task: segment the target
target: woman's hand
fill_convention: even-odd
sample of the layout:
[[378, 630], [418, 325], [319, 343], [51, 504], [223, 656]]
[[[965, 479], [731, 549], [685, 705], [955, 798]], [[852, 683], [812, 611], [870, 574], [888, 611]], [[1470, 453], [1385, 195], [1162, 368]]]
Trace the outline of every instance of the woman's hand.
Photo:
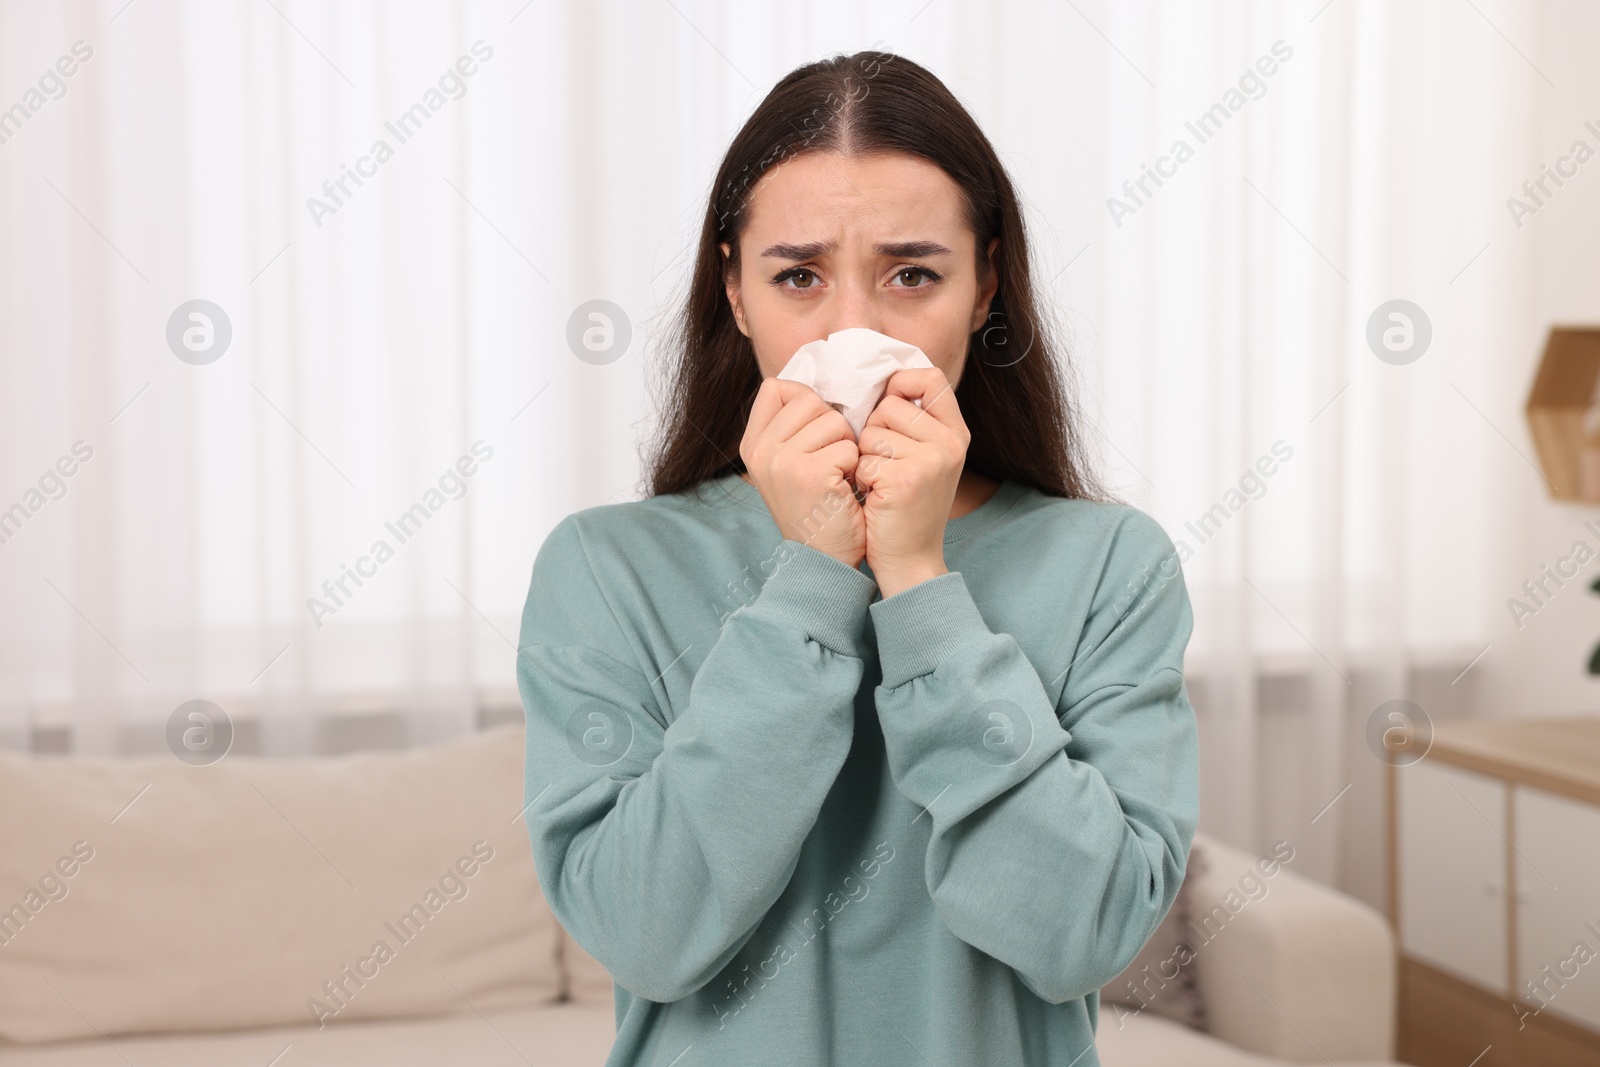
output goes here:
[[[947, 378], [937, 367], [899, 370], [888, 379], [885, 395], [868, 418], [859, 440], [860, 459], [855, 474], [855, 485], [865, 491], [866, 558], [884, 598], [927, 579], [947, 572], [942, 549], [945, 528], [964, 466], [970, 436]], [[920, 409], [911, 401], [920, 398]]]
[[783, 537], [809, 545], [855, 568], [867, 553], [866, 522], [850, 481], [860, 459], [857, 444], [847, 420], [806, 385], [773, 377], [764, 380], [757, 393], [739, 450], [753, 484], [760, 492]]

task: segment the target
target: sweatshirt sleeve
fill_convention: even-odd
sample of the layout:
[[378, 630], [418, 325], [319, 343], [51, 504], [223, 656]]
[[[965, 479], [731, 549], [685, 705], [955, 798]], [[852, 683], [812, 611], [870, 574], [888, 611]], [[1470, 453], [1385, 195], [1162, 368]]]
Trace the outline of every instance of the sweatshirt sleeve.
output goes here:
[[576, 515], [555, 527], [536, 558], [519, 641], [516, 675], [527, 721], [524, 814], [543, 894], [562, 925], [623, 987], [646, 1000], [669, 1003], [709, 983], [746, 942], [788, 883], [820, 808], [847, 756], [853, 734], [855, 697], [862, 681], [866, 608], [876, 586], [865, 574], [807, 545], [786, 540], [778, 546], [778, 565], [757, 596], [700, 641], [714, 642], [694, 676], [687, 702], [669, 723], [661, 678], [688, 649], [656, 650], [648, 664], [632, 649], [592, 568]]
[[952, 934], [1012, 968], [1033, 993], [1056, 1004], [1095, 992], [1129, 965], [1176, 899], [1199, 815], [1197, 726], [1184, 687], [1181, 667], [1193, 620], [1178, 560], [1169, 538], [1155, 521], [1130, 507], [1118, 527], [1103, 568], [1063, 578], [1096, 586], [1058, 701], [1053, 702], [1042, 679], [1013, 636], [988, 629], [960, 572], [949, 572], [870, 605], [884, 677], [875, 697], [893, 779], [900, 790], [932, 817], [924, 877], [936, 911]]

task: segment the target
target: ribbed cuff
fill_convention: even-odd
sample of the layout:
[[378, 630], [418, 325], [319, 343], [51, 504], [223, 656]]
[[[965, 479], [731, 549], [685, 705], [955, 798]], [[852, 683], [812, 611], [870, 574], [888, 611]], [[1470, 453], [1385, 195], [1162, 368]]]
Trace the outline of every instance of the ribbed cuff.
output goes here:
[[936, 669], [940, 663], [965, 642], [990, 633], [959, 571], [951, 571], [917, 584], [890, 597], [870, 604], [869, 608], [876, 635], [884, 688], [893, 688]]
[[776, 613], [799, 623], [810, 637], [836, 652], [863, 659], [866, 649], [865, 639], [866, 609], [876, 591], [876, 583], [861, 571], [802, 542], [784, 538], [774, 558], [776, 569], [748, 610], [760, 613]]

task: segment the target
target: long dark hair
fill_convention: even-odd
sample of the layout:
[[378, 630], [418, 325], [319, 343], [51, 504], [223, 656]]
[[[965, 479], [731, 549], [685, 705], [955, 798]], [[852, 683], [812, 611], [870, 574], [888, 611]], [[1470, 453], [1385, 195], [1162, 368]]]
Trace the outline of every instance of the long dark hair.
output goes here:
[[[963, 189], [981, 277], [987, 278], [987, 245], [996, 236], [999, 283], [985, 326], [974, 332], [955, 396], [971, 434], [966, 467], [996, 479], [1012, 479], [1061, 498], [1107, 499], [1085, 460], [1079, 416], [1035, 297], [1023, 221], [1014, 189], [994, 150], [971, 116], [934, 74], [904, 57], [877, 51], [863, 51], [800, 66], [776, 84], [735, 136], [720, 166], [701, 232], [688, 300], [668, 335], [667, 388], [646, 477], [650, 496], [676, 492], [745, 468], [737, 451], [762, 377], [753, 347], [735, 323], [724, 285], [739, 269], [739, 247], [749, 196], [757, 180], [773, 166], [808, 151], [904, 152], [939, 166]], [[725, 264], [719, 243], [728, 241], [732, 251]]]

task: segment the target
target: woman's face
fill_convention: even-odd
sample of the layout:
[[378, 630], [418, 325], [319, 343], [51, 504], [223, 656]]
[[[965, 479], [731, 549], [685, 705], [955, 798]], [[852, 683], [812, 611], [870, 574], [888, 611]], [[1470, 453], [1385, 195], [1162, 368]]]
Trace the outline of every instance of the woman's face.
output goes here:
[[[967, 224], [961, 189], [940, 167], [902, 152], [850, 157], [831, 151], [812, 151], [773, 167], [756, 183], [746, 208], [739, 273], [726, 287], [740, 330], [751, 339], [763, 377], [775, 376], [800, 346], [846, 328], [865, 327], [918, 346], [954, 385], [963, 370], [970, 335], [983, 326], [999, 279], [991, 269], [986, 283], [980, 283], [974, 233]], [[985, 253], [992, 262], [999, 238], [994, 238]], [[725, 241], [721, 246], [725, 259], [732, 251]]]

